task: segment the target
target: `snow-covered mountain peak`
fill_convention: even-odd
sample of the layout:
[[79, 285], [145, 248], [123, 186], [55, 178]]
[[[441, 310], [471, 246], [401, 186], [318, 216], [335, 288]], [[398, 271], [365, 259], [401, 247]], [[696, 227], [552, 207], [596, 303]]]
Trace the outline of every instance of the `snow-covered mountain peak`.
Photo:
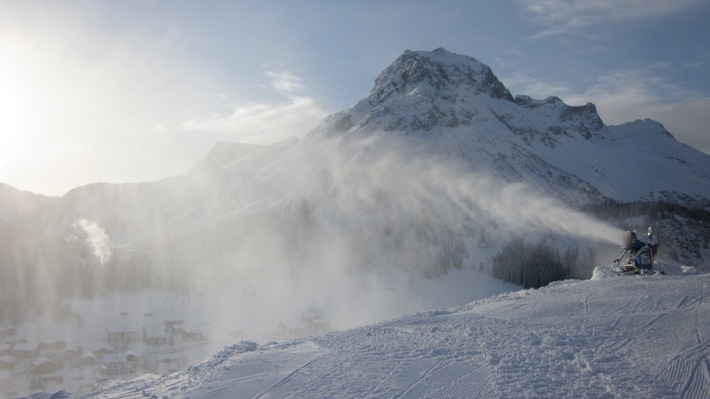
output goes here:
[[434, 95], [451, 96], [452, 92], [464, 90], [471, 91], [477, 94], [483, 93], [493, 98], [513, 100], [512, 95], [498, 79], [489, 67], [474, 58], [452, 53], [442, 48], [429, 52], [408, 50], [379, 75], [371, 92], [370, 99], [383, 103], [391, 96], [401, 95], [408, 96], [416, 96], [424, 94]]
[[329, 116], [310, 134], [311, 138], [336, 136], [340, 133], [355, 131], [395, 131], [409, 133], [461, 127], [502, 132], [509, 131], [529, 142], [531, 137], [549, 144], [557, 141], [549, 136], [576, 135], [589, 138], [604, 125], [593, 104], [589, 103], [583, 106], [569, 106], [556, 97], [549, 97], [544, 100], [536, 100], [524, 95], [514, 97], [488, 66], [471, 57], [452, 53], [442, 48], [430, 52], [407, 50], [377, 77], [373, 88], [367, 96], [351, 108]]
[[[654, 193], [665, 192], [664, 198], [672, 201], [687, 197], [705, 200], [709, 198], [707, 170], [710, 166], [710, 157], [677, 141], [661, 124], [649, 119], [630, 122], [617, 126], [605, 126], [593, 103], [577, 106], [566, 105], [559, 97], [535, 99], [525, 95], [512, 96], [488, 67], [476, 59], [439, 48], [433, 51], [406, 51], [378, 76], [369, 95], [350, 108], [328, 116], [308, 136], [306, 141], [343, 137], [367, 137], [383, 133], [387, 136], [411, 136], [422, 140], [428, 152], [468, 165], [478, 172], [495, 176], [509, 182], [525, 181], [574, 204], [596, 203], [610, 200], [631, 201], [656, 197]], [[635, 169], [636, 165], [643, 165], [651, 179], [639, 179], [628, 172]]]
[[311, 133], [310, 137], [332, 137], [351, 130], [376, 131], [398, 131], [402, 132], [429, 131], [438, 127], [470, 126], [476, 124], [483, 110], [491, 103], [503, 102], [511, 106], [515, 106], [513, 97], [488, 66], [471, 57], [452, 53], [442, 48], [430, 52], [407, 50], [376, 78], [374, 86], [368, 96], [349, 109], [329, 116]]

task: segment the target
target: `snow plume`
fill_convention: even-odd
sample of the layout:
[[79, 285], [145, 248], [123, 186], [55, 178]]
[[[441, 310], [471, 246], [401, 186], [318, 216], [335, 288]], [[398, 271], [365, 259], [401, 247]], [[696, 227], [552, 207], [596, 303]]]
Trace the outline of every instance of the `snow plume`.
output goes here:
[[337, 186], [337, 201], [345, 214], [357, 214], [362, 204], [374, 208], [383, 206], [383, 201], [410, 216], [426, 215], [452, 226], [492, 222], [505, 232], [520, 235], [551, 233], [570, 235], [601, 243], [620, 244], [623, 240], [624, 231], [576, 210], [525, 182], [507, 182], [467, 166], [460, 166], [452, 157], [432, 155], [420, 150], [417, 142], [409, 137], [405, 140], [375, 134], [367, 140], [348, 142], [344, 154], [350, 154], [347, 160], [331, 161], [328, 169], [332, 172]]
[[[222, 216], [223, 223], [192, 231], [188, 241], [172, 244], [164, 262], [166, 273], [195, 276], [190, 280], [207, 295], [224, 292], [214, 309], [224, 309], [222, 323], [268, 334], [280, 321], [289, 326], [303, 324], [303, 319], [319, 315], [330, 322], [330, 328], [348, 328], [418, 310], [453, 306], [491, 295], [497, 289], [489, 277], [474, 272], [481, 264], [490, 265], [492, 257], [516, 235], [532, 239], [573, 236], [575, 242], [620, 244], [623, 231], [577, 211], [525, 183], [504, 181], [457, 161], [455, 157], [432, 152], [427, 140], [386, 134], [374, 134], [362, 138], [304, 141], [275, 156], [254, 163], [244, 154], [237, 160], [214, 166], [238, 196], [218, 208], [225, 215], [224, 206], [233, 209], [230, 216]], [[254, 182], [259, 182], [256, 193], [250, 194]]]
[[[164, 267], [172, 273], [197, 275], [193, 280], [207, 293], [224, 288], [223, 307], [229, 316], [242, 318], [234, 323], [273, 328], [277, 320], [287, 322], [318, 308], [338, 328], [346, 328], [416, 310], [451, 306], [490, 295], [482, 274], [470, 279], [472, 269], [487, 263], [514, 236], [537, 238], [574, 236], [576, 242], [620, 244], [623, 231], [575, 210], [525, 183], [502, 181], [446, 154], [431, 152], [431, 143], [411, 136], [404, 138], [391, 134], [373, 134], [365, 137], [300, 142], [279, 155], [254, 163], [244, 155], [237, 161], [213, 165], [244, 200], [230, 199], [231, 216], [223, 216], [224, 224], [193, 232], [189, 241], [170, 246], [173, 252], [167, 255]], [[259, 182], [256, 194], [248, 194], [254, 181]], [[175, 271], [182, 264], [186, 272]]]
[[85, 236], [85, 241], [91, 246], [94, 254], [102, 266], [108, 262], [111, 256], [111, 250], [109, 246], [109, 238], [105, 231], [96, 222], [85, 219], [79, 219], [72, 224], [72, 227], [78, 231], [80, 230]]
[[545, 195], [526, 183], [520, 182], [507, 184], [493, 181], [483, 176], [479, 176], [461, 181], [448, 189], [452, 199], [466, 211], [472, 213], [472, 208], [476, 206], [488, 212], [500, 221], [504, 222], [514, 232], [525, 234], [548, 232], [571, 235], [593, 241], [614, 244], [619, 244], [623, 242], [624, 231], [573, 209], [552, 197]]

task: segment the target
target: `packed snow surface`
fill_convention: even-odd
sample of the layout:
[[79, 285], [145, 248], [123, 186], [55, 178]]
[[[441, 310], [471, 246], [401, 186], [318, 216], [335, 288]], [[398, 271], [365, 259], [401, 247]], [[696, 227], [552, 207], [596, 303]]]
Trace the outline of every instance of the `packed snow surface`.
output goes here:
[[417, 313], [374, 325], [288, 342], [262, 345], [246, 341], [229, 346], [207, 361], [163, 378], [148, 377], [120, 384], [86, 398], [446, 398], [710, 398], [710, 276], [678, 268], [665, 275], [616, 277], [601, 270], [592, 280], [559, 282], [538, 290], [527, 290], [504, 294], [452, 309]]

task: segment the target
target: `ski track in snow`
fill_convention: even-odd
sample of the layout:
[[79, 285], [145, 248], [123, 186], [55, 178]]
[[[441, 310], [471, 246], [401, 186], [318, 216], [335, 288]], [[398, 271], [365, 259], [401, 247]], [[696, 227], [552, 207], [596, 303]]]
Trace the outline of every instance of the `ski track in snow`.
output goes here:
[[599, 398], [675, 398], [698, 399], [710, 397], [710, 307], [706, 296], [710, 275], [652, 276], [554, 283], [546, 288], [505, 294], [449, 310], [422, 312], [379, 324], [290, 342], [261, 345], [245, 342], [226, 348], [211, 359], [182, 372], [159, 379], [146, 379], [127, 382], [84, 398], [325, 398], [545, 398], [572, 397]]

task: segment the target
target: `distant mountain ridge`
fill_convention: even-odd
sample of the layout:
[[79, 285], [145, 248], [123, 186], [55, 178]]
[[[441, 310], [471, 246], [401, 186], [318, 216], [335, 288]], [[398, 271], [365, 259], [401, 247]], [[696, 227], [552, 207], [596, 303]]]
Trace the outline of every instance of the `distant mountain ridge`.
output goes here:
[[[152, 183], [130, 184], [93, 184], [70, 191], [62, 200], [43, 201], [66, 215], [55, 221], [64, 222], [80, 217], [82, 212], [96, 207], [80, 205], [99, 194], [110, 205], [112, 201], [125, 202], [124, 195], [140, 200], [141, 207], [154, 205], [154, 196], [176, 198], [193, 189], [217, 197], [214, 201], [234, 202], [220, 185], [235, 185], [235, 172], [248, 187], [250, 171], [261, 174], [263, 179], [273, 178], [266, 171], [267, 165], [282, 162], [284, 155], [317, 142], [334, 138], [364, 138], [376, 133], [389, 132], [401, 137], [412, 136], [428, 152], [456, 158], [472, 170], [500, 177], [507, 181], [527, 181], [569, 203], [584, 204], [609, 201], [664, 200], [695, 206], [707, 206], [710, 200], [710, 156], [679, 142], [660, 124], [651, 120], [639, 120], [616, 126], [605, 126], [593, 104], [569, 106], [556, 97], [536, 100], [524, 95], [513, 96], [489, 67], [474, 58], [438, 48], [432, 51], [406, 51], [378, 76], [369, 95], [350, 108], [328, 116], [299, 143], [295, 138], [267, 146], [221, 142], [186, 175], [173, 177]], [[230, 205], [213, 203], [224, 211], [228, 213]]]
[[0, 183], [0, 220], [12, 223], [16, 222], [34, 213], [38, 210], [53, 203], [59, 201], [59, 197], [51, 197], [18, 190], [6, 184]]

